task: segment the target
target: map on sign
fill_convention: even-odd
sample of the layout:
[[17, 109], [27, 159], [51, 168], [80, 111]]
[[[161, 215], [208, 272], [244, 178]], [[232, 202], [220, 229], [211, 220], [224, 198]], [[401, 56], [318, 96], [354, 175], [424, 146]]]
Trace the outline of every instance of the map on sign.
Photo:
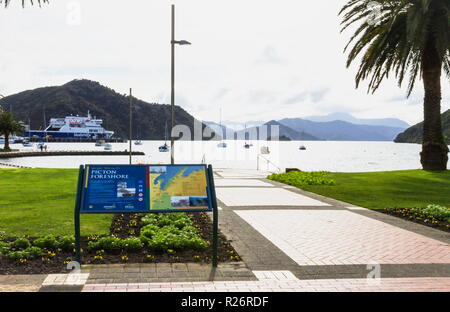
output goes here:
[[172, 165], [168, 166], [162, 165], [149, 165], [149, 188], [150, 210], [164, 210], [171, 209], [175, 210], [202, 209], [208, 209], [208, 199], [206, 191], [207, 183], [205, 166], [195, 165]]

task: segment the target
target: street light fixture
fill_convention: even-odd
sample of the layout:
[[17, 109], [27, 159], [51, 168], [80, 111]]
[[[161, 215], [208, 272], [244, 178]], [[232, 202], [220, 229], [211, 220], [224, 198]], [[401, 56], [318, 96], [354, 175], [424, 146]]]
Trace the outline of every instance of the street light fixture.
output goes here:
[[171, 164], [174, 165], [174, 139], [172, 135], [173, 130], [175, 125], [175, 115], [174, 111], [175, 101], [175, 60], [174, 62], [175, 56], [175, 44], [182, 45], [191, 45], [191, 43], [185, 40], [178, 40], [180, 41], [175, 40], [175, 5], [172, 5], [172, 18], [171, 41], [171, 129], [170, 133], [171, 147]]

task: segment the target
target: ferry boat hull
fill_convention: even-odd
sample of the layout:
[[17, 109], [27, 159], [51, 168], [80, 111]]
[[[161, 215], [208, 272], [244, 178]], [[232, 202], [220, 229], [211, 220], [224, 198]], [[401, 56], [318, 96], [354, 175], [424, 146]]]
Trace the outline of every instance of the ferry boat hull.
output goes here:
[[75, 133], [56, 131], [45, 131], [31, 130], [25, 132], [25, 136], [32, 138], [44, 138], [48, 137], [55, 138], [78, 138], [99, 139], [109, 139], [113, 135], [103, 134], [81, 133]]

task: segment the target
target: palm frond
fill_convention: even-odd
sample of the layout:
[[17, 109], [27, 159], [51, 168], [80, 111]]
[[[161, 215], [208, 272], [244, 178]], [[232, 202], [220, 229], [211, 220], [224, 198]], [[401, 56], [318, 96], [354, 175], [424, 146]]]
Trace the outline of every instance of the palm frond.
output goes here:
[[[49, 0], [28, 0], [28, 3], [29, 1], [31, 5], [34, 5], [34, 1], [36, 1], [38, 4], [40, 8], [41, 6], [41, 4], [48, 3], [49, 3]], [[10, 5], [11, 0], [0, 0], [0, 5], [4, 4], [5, 7], [8, 7], [9, 3]], [[23, 8], [25, 5], [27, 1], [25, 0], [21, 0]]]
[[434, 48], [441, 59], [443, 68], [448, 77], [450, 70], [450, 0], [380, 0], [376, 1], [379, 5], [376, 23], [369, 23], [368, 19], [373, 13], [366, 0], [350, 0], [341, 10], [338, 14], [343, 15], [341, 23], [342, 27], [341, 31], [347, 30], [350, 26], [358, 25], [343, 51], [348, 52], [347, 67], [360, 58], [359, 68], [355, 78], [357, 88], [363, 80], [368, 80], [368, 92], [376, 92], [383, 80], [389, 77], [392, 71], [398, 81], [399, 87], [403, 84], [405, 77], [409, 75], [408, 92], [408, 97], [413, 89], [418, 76], [422, 74], [422, 68], [421, 64], [424, 51], [427, 43], [433, 42]]

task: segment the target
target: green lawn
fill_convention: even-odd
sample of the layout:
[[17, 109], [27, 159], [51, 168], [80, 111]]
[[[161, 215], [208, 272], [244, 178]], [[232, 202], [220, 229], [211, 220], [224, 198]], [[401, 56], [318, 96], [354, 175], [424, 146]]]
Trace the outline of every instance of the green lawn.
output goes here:
[[[73, 216], [78, 174], [78, 169], [0, 169], [0, 231], [5, 231], [8, 236], [16, 236], [23, 235], [38, 236], [47, 234], [64, 235], [74, 233]], [[82, 234], [108, 234], [111, 223], [112, 215], [81, 215], [81, 228]]]
[[330, 173], [326, 175], [335, 181], [335, 185], [302, 185], [301, 188], [305, 190], [363, 207], [374, 209], [424, 207], [430, 204], [435, 204], [450, 207], [450, 171], [438, 172], [431, 172], [420, 170], [408, 170], [404, 171], [375, 172], [369, 173]]

